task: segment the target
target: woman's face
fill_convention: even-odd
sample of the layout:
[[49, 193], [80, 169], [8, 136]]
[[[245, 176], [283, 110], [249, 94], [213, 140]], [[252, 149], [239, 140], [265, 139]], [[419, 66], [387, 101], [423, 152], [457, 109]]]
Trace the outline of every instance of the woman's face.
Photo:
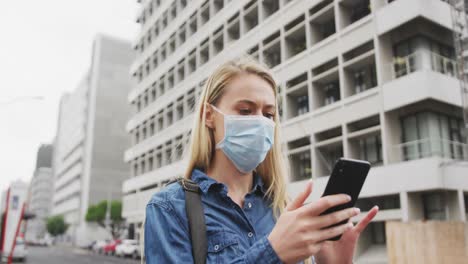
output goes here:
[[[276, 101], [274, 91], [270, 84], [261, 78], [253, 74], [242, 74], [232, 80], [225, 88], [224, 93], [218, 101], [216, 107], [221, 110], [224, 114], [233, 115], [262, 115], [273, 120], [276, 109], [275, 105]], [[214, 130], [215, 141], [216, 143], [220, 141], [224, 138], [224, 124], [223, 115], [214, 110], [210, 107], [207, 107], [206, 120], [206, 125]]]

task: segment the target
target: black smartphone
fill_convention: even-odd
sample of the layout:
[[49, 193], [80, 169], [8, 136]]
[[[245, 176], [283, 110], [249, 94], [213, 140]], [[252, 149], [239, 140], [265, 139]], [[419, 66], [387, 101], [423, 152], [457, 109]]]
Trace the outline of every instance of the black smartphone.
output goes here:
[[[367, 161], [343, 158], [339, 158], [336, 162], [322, 196], [337, 194], [346, 194], [351, 196], [351, 201], [328, 209], [321, 214], [322, 215], [328, 214], [354, 206], [370, 169], [370, 163]], [[339, 223], [332, 225], [327, 228], [343, 224], [348, 221], [348, 219]], [[328, 239], [335, 241], [340, 239], [341, 235]]]

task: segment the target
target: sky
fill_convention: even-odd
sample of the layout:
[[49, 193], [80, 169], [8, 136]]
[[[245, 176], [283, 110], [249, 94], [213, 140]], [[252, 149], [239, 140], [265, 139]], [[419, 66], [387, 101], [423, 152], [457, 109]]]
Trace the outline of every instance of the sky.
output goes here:
[[[29, 181], [34, 172], [37, 150], [41, 144], [52, 142], [56, 132], [60, 96], [65, 92], [74, 90], [90, 65], [92, 41], [96, 33], [104, 33], [133, 42], [140, 26], [134, 22], [140, 5], [134, 0], [22, 0], [20, 1], [0, 1], [0, 172], [0, 191], [5, 190], [13, 180]], [[34, 97], [42, 97], [42, 99], [34, 99]]]

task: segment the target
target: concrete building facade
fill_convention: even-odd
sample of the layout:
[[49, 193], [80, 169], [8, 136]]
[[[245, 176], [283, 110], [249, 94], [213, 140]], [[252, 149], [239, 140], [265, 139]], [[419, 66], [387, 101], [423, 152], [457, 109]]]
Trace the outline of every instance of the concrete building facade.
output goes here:
[[89, 206], [108, 199], [119, 200], [121, 196], [121, 185], [124, 179], [128, 178], [129, 172], [128, 165], [123, 162], [122, 154], [129, 145], [129, 139], [125, 132], [125, 123], [129, 118], [130, 108], [125, 101], [132, 83], [128, 75], [130, 64], [134, 56], [129, 42], [100, 34], [95, 38], [90, 69], [74, 92], [64, 95], [61, 100], [58, 126], [55, 144], [54, 167], [54, 182], [53, 215], [62, 214], [70, 225], [67, 233], [66, 240], [78, 245], [84, 245], [94, 239], [110, 235], [96, 225], [90, 224], [85, 221], [86, 213]]
[[52, 158], [53, 147], [49, 144], [42, 144], [38, 150], [37, 156], [36, 167], [33, 176], [29, 185], [27, 207], [29, 213], [33, 213], [35, 217], [27, 221], [26, 229], [27, 231], [25, 235], [27, 241], [36, 241], [42, 238], [46, 235], [46, 220], [50, 215], [52, 200], [53, 189]]
[[183, 151], [187, 145], [193, 118], [194, 106], [206, 78], [221, 62], [246, 53], [271, 66], [280, 87], [280, 106], [284, 152], [291, 164], [291, 176], [287, 190], [293, 198], [302, 189], [306, 180], [313, 178], [316, 182], [311, 200], [319, 199], [335, 161], [340, 156], [371, 161], [372, 167], [357, 204], [363, 212], [353, 220], [357, 221], [376, 203], [382, 210], [362, 235], [356, 254], [356, 263], [387, 263], [385, 221], [447, 220], [466, 221], [468, 210], [468, 151], [462, 113], [460, 86], [455, 74], [456, 66], [452, 37], [451, 8], [445, 0], [250, 0], [168, 1], [142, 1], [137, 21], [141, 23], [141, 31], [133, 45], [138, 54], [130, 69], [137, 83], [127, 97], [134, 110], [126, 128], [132, 139], [132, 145], [125, 153], [125, 161], [131, 165], [131, 178], [123, 183], [123, 215], [138, 231], [144, 218], [144, 208], [149, 198], [171, 179], [182, 175], [186, 162]]

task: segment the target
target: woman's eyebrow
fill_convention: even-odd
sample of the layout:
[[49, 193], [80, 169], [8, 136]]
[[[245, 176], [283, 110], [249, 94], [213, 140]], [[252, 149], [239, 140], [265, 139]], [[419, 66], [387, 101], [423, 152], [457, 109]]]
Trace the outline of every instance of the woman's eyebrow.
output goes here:
[[[239, 100], [235, 103], [244, 103], [248, 104], [252, 106], [256, 106], [257, 105], [254, 101], [246, 99], [243, 99]], [[275, 108], [275, 105], [273, 104], [268, 104], [263, 107], [267, 108]]]

